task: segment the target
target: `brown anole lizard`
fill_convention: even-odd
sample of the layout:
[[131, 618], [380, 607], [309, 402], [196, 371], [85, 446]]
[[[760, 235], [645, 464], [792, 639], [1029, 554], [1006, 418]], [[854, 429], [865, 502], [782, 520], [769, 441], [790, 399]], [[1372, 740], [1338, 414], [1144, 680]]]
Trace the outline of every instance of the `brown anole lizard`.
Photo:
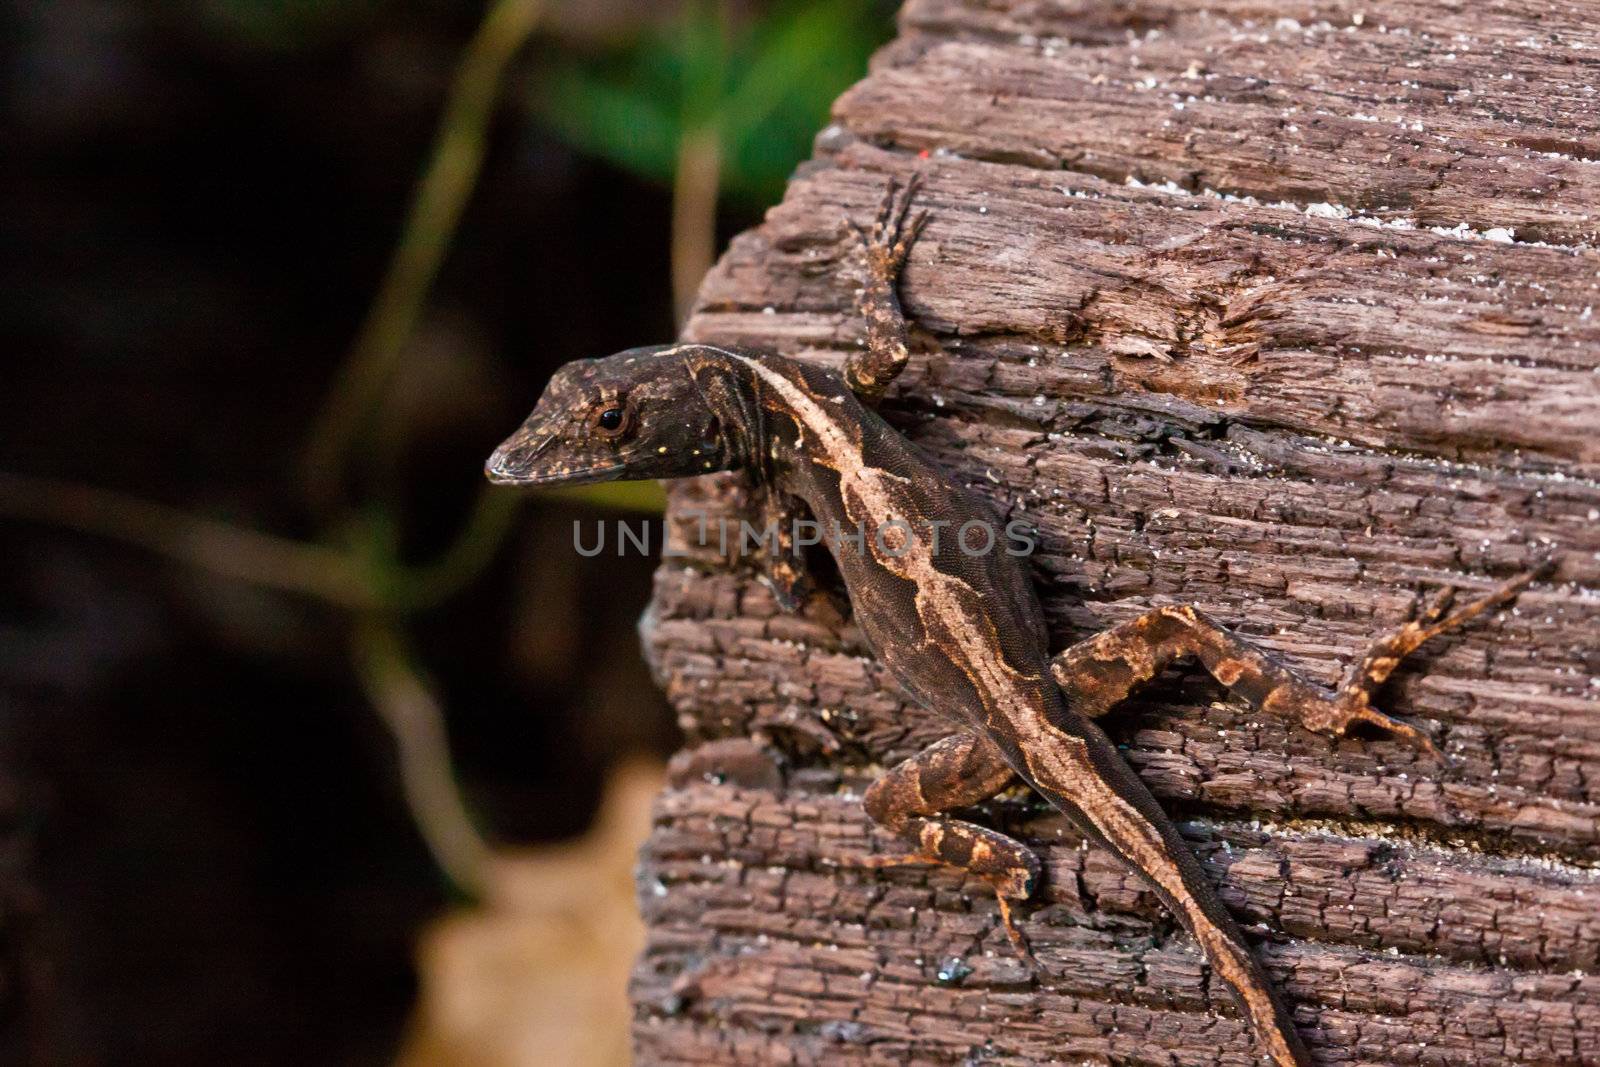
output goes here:
[[[928, 214], [906, 221], [916, 179], [900, 195], [892, 182], [871, 231], [856, 229], [869, 270], [858, 300], [867, 328], [866, 344], [848, 359], [843, 375], [783, 357], [691, 343], [637, 349], [560, 368], [527, 421], [491, 456], [486, 470], [493, 481], [526, 486], [628, 479], [676, 478], [743, 468], [769, 495], [773, 512], [787, 514], [797, 499], [811, 512], [841, 573], [857, 624], [875, 653], [914, 699], [958, 730], [885, 774], [864, 795], [866, 814], [913, 844], [915, 860], [959, 866], [993, 886], [1007, 933], [1026, 959], [1032, 956], [1011, 918], [1010, 905], [1034, 893], [1041, 863], [1026, 844], [948, 813], [992, 797], [1020, 778], [1070, 818], [1088, 837], [1136, 869], [1197, 939], [1211, 965], [1232, 989], [1265, 1054], [1281, 1067], [1310, 1062], [1290, 1015], [1173, 823], [1094, 720], [1178, 658], [1193, 657], [1233, 692], [1260, 709], [1336, 737], [1358, 722], [1431, 751], [1427, 735], [1372, 708], [1369, 698], [1405, 656], [1429, 638], [1509, 600], [1536, 575], [1524, 573], [1450, 615], [1448, 596], [1436, 597], [1418, 619], [1377, 640], [1333, 692], [1309, 682], [1190, 606], [1160, 607], [1050, 657], [1041, 609], [1024, 562], [991, 541], [989, 552], [971, 553], [955, 533], [968, 523], [995, 523], [989, 504], [951, 479], [876, 413], [875, 404], [908, 361], [906, 325], [896, 292], [898, 275]], [[774, 558], [768, 575], [782, 603], [793, 609], [807, 592], [803, 557], [788, 551]]]

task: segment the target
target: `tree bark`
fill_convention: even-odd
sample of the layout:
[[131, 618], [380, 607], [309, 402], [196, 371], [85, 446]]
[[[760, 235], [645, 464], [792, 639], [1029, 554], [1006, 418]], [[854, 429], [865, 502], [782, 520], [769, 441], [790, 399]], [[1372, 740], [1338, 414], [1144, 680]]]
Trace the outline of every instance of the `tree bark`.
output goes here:
[[[846, 216], [869, 218], [889, 175], [926, 174], [919, 204], [933, 213], [901, 285], [917, 351], [885, 414], [959, 478], [1041, 532], [1033, 564], [1057, 648], [1165, 602], [1192, 602], [1326, 683], [1376, 634], [1403, 621], [1429, 589], [1481, 590], [1553, 553], [1559, 569], [1507, 610], [1422, 653], [1383, 692], [1384, 710], [1425, 724], [1450, 758], [1444, 768], [1383, 741], [1329, 741], [1243, 707], [1199, 674], [1176, 672], [1107, 725], [1193, 844], [1287, 997], [1321, 1064], [1575, 1064], [1600, 1062], [1600, 389], [1600, 11], [1584, 3], [1222, 0], [1195, 7], [1149, 0], [912, 0], [870, 75], [845, 95], [780, 207], [734, 243], [705, 284], [686, 335], [837, 364], [862, 335]], [[672, 517], [691, 558], [664, 561], [643, 637], [687, 735], [642, 858], [641, 896], [651, 934], [633, 982], [639, 1062], [1252, 1064], [1250, 1039], [1198, 950], [1142, 885], [1033, 797], [1009, 794], [981, 816], [1029, 840], [1047, 859], [1047, 885], [1019, 914], [1046, 971], [1035, 984], [1010, 951], [986, 887], [945, 869], [851, 870], [850, 859], [901, 847], [869, 825], [856, 800], [875, 774], [948, 730], [907, 700], [867, 651], [836, 596], [783, 616], [749, 570], [696, 540], [692, 514], [745, 515], [743, 484], [727, 476], [675, 488]]]

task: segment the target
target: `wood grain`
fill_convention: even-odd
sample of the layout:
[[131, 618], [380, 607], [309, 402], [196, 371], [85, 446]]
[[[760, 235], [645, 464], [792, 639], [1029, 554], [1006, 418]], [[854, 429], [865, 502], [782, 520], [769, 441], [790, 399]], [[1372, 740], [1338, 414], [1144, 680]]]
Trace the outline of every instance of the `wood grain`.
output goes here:
[[[1057, 647], [1163, 602], [1192, 601], [1324, 682], [1437, 585], [1478, 590], [1548, 555], [1558, 569], [1515, 607], [1428, 652], [1386, 687], [1384, 709], [1426, 724], [1451, 758], [1442, 768], [1386, 743], [1323, 740], [1232, 703], [1201, 677], [1177, 673], [1108, 726], [1195, 844], [1229, 904], [1252, 927], [1320, 1062], [1337, 1064], [1581, 1064], [1600, 1055], [1600, 649], [1600, 62], [1592, 5], [1212, 2], [1208, 4], [913, 0], [869, 76], [845, 95], [783, 203], [734, 243], [704, 287], [687, 335], [837, 363], [861, 335], [844, 216], [866, 219], [888, 174], [925, 173], [921, 203], [934, 213], [901, 287], [917, 350], [885, 413], [962, 479], [1041, 531], [1034, 565]], [[643, 629], [647, 651], [687, 733], [640, 872], [650, 943], [634, 974], [635, 1046], [641, 1063], [1013, 1063], [1248, 1064], [1249, 1043], [1193, 945], [1142, 887], [1031, 797], [1009, 796], [983, 815], [1039, 844], [1049, 884], [1023, 917], [1048, 976], [1033, 986], [1011, 957], [985, 889], [944, 870], [851, 871], [849, 859], [897, 847], [869, 827], [855, 800], [877, 772], [945, 731], [905, 699], [866, 652], [841, 602], [825, 597], [786, 617], [744, 566], [697, 542], [695, 518], [749, 514], [737, 477], [676, 488], [672, 516], [685, 558], [665, 561]]]

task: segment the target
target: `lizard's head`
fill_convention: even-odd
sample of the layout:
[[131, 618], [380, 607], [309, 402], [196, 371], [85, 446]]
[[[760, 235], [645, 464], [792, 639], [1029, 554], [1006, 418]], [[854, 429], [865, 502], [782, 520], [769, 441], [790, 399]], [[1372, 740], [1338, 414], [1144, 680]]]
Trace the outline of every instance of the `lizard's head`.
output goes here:
[[720, 392], [718, 375], [704, 375], [707, 364], [696, 345], [674, 345], [632, 349], [601, 359], [575, 361], [560, 368], [550, 381], [530, 417], [489, 457], [485, 473], [496, 483], [529, 486], [685, 477], [734, 467], [736, 456], [709, 392]]

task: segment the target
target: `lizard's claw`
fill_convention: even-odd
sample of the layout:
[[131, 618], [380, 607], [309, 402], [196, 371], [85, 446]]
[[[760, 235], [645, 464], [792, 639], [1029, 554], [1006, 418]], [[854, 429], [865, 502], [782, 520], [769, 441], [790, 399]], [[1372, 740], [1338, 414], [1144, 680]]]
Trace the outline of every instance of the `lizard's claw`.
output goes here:
[[854, 236], [858, 245], [867, 256], [870, 262], [871, 253], [873, 246], [872, 241], [865, 230], [847, 215], [842, 217], [844, 223]]
[[897, 179], [891, 177], [887, 185], [884, 197], [880, 204], [872, 235], [874, 242], [884, 246], [894, 246], [901, 232], [911, 204], [922, 183], [922, 175], [919, 170], [910, 176], [902, 193]]
[[1416, 621], [1423, 626], [1431, 625], [1443, 617], [1455, 600], [1455, 588], [1446, 586], [1433, 595], [1418, 614]]
[[1437, 634], [1457, 627], [1485, 612], [1498, 607], [1512, 600], [1534, 581], [1547, 575], [1554, 569], [1555, 561], [1548, 558], [1537, 566], [1518, 575], [1445, 617], [1440, 618], [1453, 601], [1453, 590], [1447, 590], [1430, 603], [1419, 622], [1422, 634], [1418, 644]]
[[930, 212], [922, 209], [912, 220], [910, 226], [899, 233], [893, 246], [888, 250], [892, 269], [898, 271], [908, 257], [911, 247], [916, 241], [929, 219]]
[[897, 178], [890, 177], [878, 208], [871, 236], [874, 243], [882, 243], [891, 226], [896, 214], [896, 202], [899, 185]]
[[996, 893], [1000, 922], [1010, 942], [1024, 965], [1036, 978], [1043, 974], [1043, 970], [1028, 941], [1017, 925], [1012, 914], [1012, 901], [997, 888]]
[[[1043, 975], [1043, 970], [1026, 937], [1016, 923], [1012, 910], [1014, 903], [1027, 897], [1032, 891], [1037, 878], [1036, 869], [1020, 873], [1013, 871], [1001, 874], [979, 876], [993, 888], [998, 906], [999, 922], [1018, 956], [1035, 978]], [[939, 866], [941, 861], [922, 853], [914, 852], [893, 854], [860, 856], [843, 859], [826, 859], [824, 864], [842, 870], [880, 870], [911, 866]]]
[[922, 173], [914, 172], [902, 188], [897, 179], [891, 177], [870, 229], [866, 229], [846, 216], [845, 223], [854, 234], [875, 274], [893, 277], [903, 265], [911, 247], [930, 217], [927, 211], [920, 212], [907, 223], [912, 203], [922, 184]]
[[1448, 587], [1432, 595], [1412, 620], [1374, 642], [1362, 657], [1351, 665], [1338, 690], [1335, 732], [1342, 735], [1351, 723], [1363, 722], [1441, 762], [1448, 762], [1431, 739], [1417, 728], [1394, 719], [1371, 707], [1371, 698], [1407, 656], [1431, 638], [1457, 628], [1480, 615], [1512, 600], [1533, 581], [1548, 574], [1554, 562], [1550, 560], [1505, 582], [1488, 593], [1452, 611], [1456, 592]]
[[760, 736], [769, 744], [772, 740], [772, 731], [777, 730], [808, 739], [825, 754], [834, 755], [843, 750], [843, 743], [837, 734], [821, 721], [792, 705], [779, 712], [767, 713], [759, 716], [751, 726], [751, 733]]
[[1348, 709], [1348, 718], [1337, 731], [1342, 736], [1352, 723], [1361, 723], [1371, 727], [1393, 739], [1408, 745], [1421, 754], [1440, 763], [1447, 763], [1448, 759], [1427, 733], [1412, 725], [1393, 718], [1363, 702]]

